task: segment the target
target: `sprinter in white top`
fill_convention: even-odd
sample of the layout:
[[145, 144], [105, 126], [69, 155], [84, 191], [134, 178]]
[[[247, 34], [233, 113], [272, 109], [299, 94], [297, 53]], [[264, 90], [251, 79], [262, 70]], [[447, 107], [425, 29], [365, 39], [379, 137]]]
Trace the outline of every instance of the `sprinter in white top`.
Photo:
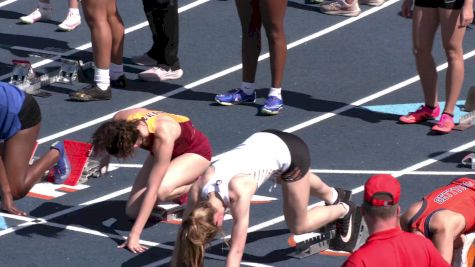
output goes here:
[[[245, 247], [248, 227], [251, 198], [265, 181], [271, 179], [282, 185], [283, 201], [283, 210], [286, 222], [292, 234], [301, 234], [313, 231], [332, 222], [337, 220], [337, 231], [343, 235], [347, 235], [352, 217], [355, 213], [355, 205], [349, 201], [352, 192], [341, 189], [330, 187], [317, 176], [309, 171], [310, 163], [310, 157], [307, 145], [296, 135], [275, 130], [266, 130], [254, 134], [234, 149], [224, 154], [210, 166], [203, 176], [194, 183], [189, 193], [189, 200], [178, 235], [173, 258], [173, 266], [203, 266], [205, 245], [210, 242], [221, 229], [223, 221], [225, 210], [229, 209], [233, 218], [233, 222], [229, 254], [226, 261], [226, 266], [239, 266]], [[310, 195], [316, 196], [325, 201], [326, 206], [317, 206], [307, 211]]]

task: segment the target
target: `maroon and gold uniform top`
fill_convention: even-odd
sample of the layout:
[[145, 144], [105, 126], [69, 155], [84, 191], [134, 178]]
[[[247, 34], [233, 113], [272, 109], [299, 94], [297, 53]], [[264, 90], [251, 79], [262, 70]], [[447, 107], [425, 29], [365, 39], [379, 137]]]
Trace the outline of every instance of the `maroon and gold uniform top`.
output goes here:
[[467, 233], [475, 231], [475, 180], [469, 178], [463, 177], [454, 180], [449, 184], [434, 191], [423, 198], [420, 210], [409, 220], [408, 224], [410, 229], [417, 229], [427, 237], [431, 237], [429, 226], [429, 223], [432, 215], [438, 211], [443, 210], [449, 210], [462, 215], [465, 219], [465, 226], [464, 233]]
[[175, 142], [172, 154], [172, 159], [177, 157], [186, 153], [194, 153], [200, 155], [209, 160], [211, 160], [211, 147], [206, 136], [194, 127], [191, 121], [188, 117], [159, 111], [144, 111], [135, 113], [127, 117], [127, 121], [136, 120], [144, 120], [150, 133], [152, 133], [149, 137], [149, 147], [143, 147], [153, 153], [152, 149], [154, 138], [153, 134], [156, 134], [156, 120], [161, 117], [165, 116], [171, 118], [179, 124], [181, 129], [181, 134]]

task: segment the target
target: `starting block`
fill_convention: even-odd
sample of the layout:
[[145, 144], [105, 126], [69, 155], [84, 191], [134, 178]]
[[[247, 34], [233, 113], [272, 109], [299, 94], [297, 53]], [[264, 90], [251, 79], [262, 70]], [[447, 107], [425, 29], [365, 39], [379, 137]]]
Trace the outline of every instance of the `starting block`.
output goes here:
[[475, 169], [475, 153], [471, 153], [467, 155], [462, 159], [461, 164], [465, 166], [469, 166], [472, 168], [470, 169]]
[[295, 247], [295, 251], [289, 254], [289, 256], [301, 259], [312, 255], [320, 253], [326, 250], [330, 249], [330, 241], [336, 237], [336, 229], [323, 228], [320, 232], [316, 232], [299, 235], [291, 235], [288, 240], [289, 247]]
[[475, 110], [473, 110], [464, 115], [460, 117], [460, 121], [459, 122], [454, 128], [456, 130], [462, 131], [469, 128], [473, 127], [475, 124]]
[[29, 61], [17, 60], [12, 60], [13, 68], [12, 74], [9, 82], [27, 93], [40, 96], [48, 96], [50, 95], [39, 88], [55, 83], [71, 84], [78, 80], [79, 73], [94, 66], [93, 62], [84, 63], [80, 60], [74, 60], [61, 58], [61, 65], [60, 70], [47, 73], [40, 76], [37, 76]]
[[160, 204], [155, 207], [152, 211], [151, 218], [155, 221], [160, 221], [169, 223], [174, 224], [181, 224], [181, 220], [186, 206], [186, 204], [178, 205], [180, 204], [171, 203], [167, 203], [169, 204]]
[[64, 140], [64, 148], [69, 161], [71, 170], [70, 174], [65, 181], [56, 181], [54, 178], [54, 171], [52, 168], [49, 172], [47, 176], [47, 181], [59, 184], [63, 184], [73, 186], [84, 183], [90, 178], [96, 178], [102, 175], [102, 169], [101, 171], [102, 163], [100, 158], [91, 159], [92, 148], [92, 144], [70, 140]]
[[[334, 223], [322, 228], [319, 232], [312, 233], [296, 236], [296, 235], [289, 237], [289, 245], [296, 248], [295, 252], [290, 253], [289, 256], [301, 259], [312, 255], [324, 252], [328, 250], [336, 251], [340, 251], [344, 253], [355, 251], [364, 244], [369, 236], [368, 230], [366, 224], [363, 220], [359, 206], [356, 210], [354, 219], [351, 226], [352, 232], [348, 242], [336, 233], [336, 228]], [[292, 237], [293, 241], [290, 241]]]
[[464, 110], [468, 112], [473, 111], [475, 110], [475, 86], [471, 86], [469, 90], [467, 95], [464, 107]]

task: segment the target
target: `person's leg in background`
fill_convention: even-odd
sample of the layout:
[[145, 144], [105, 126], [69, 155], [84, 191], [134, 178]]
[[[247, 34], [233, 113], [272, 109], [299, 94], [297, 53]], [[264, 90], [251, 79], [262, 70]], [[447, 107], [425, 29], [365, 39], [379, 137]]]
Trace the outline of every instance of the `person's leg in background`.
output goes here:
[[177, 0], [155, 0], [151, 1], [143, 0], [144, 11], [146, 15], [153, 37], [153, 44], [149, 51], [143, 55], [132, 58], [133, 62], [139, 65], [155, 66], [154, 67], [140, 73], [139, 76], [142, 80], [154, 82], [181, 78], [183, 74], [178, 57], [179, 43], [179, 28], [178, 5]]
[[260, 112], [267, 115], [277, 115], [283, 106], [282, 93], [282, 82], [284, 74], [287, 50], [286, 38], [284, 28], [284, 20], [287, 4], [287, 0], [264, 0], [259, 1], [263, 24], [265, 29], [269, 45], [271, 72], [272, 81], [269, 94]]

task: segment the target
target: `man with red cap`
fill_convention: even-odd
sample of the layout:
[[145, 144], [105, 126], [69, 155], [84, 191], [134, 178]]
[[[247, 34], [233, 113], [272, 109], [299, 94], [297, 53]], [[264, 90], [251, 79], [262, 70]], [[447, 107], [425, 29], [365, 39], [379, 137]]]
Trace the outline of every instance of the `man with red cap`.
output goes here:
[[361, 266], [370, 267], [398, 267], [402, 266], [407, 267], [421, 267], [426, 266], [443, 267], [450, 266], [442, 257], [430, 241], [418, 235], [402, 231], [399, 227], [399, 217], [400, 209], [399, 205], [400, 193], [400, 185], [398, 180], [391, 175], [383, 174], [371, 176], [365, 184], [364, 197], [363, 204], [361, 208], [363, 217], [368, 227], [369, 236], [365, 244], [352, 254], [343, 265], [345, 267], [357, 267]]
[[454, 249], [462, 248], [459, 251], [463, 258], [457, 260], [463, 264], [466, 260], [466, 252], [472, 243], [475, 236], [469, 233], [475, 232], [475, 180], [464, 177], [455, 179], [450, 183], [435, 190], [427, 195], [421, 200], [411, 205], [406, 213], [401, 216], [401, 226], [404, 230], [422, 235], [430, 239], [446, 261], [450, 263], [453, 262]]

